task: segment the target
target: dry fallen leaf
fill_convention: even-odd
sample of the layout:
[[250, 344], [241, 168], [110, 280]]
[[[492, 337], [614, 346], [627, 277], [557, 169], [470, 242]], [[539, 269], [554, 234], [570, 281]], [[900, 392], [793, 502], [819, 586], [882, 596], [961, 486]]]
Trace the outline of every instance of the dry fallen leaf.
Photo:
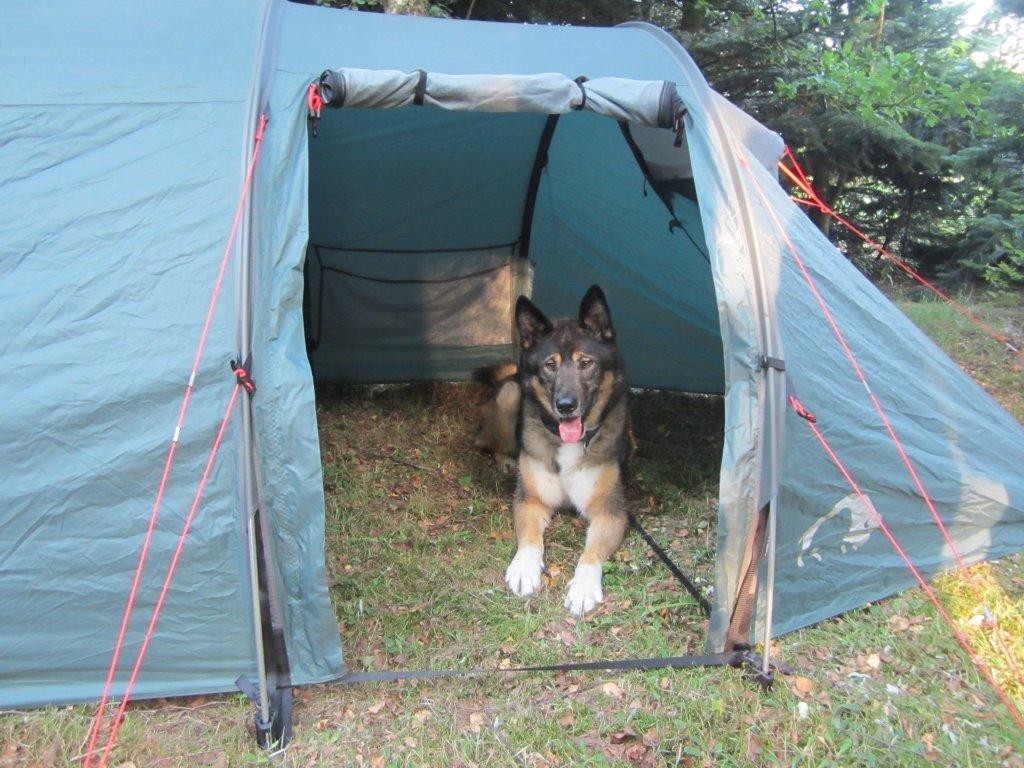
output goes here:
[[432, 717], [430, 711], [426, 709], [419, 709], [414, 712], [413, 718], [418, 724], [422, 724]]
[[888, 621], [888, 625], [893, 632], [902, 632], [906, 631], [910, 628], [911, 624], [910, 620], [903, 616], [899, 615], [892, 615]]
[[653, 750], [647, 745], [639, 743], [634, 743], [626, 747], [623, 752], [623, 759], [631, 765], [637, 766], [640, 768], [654, 768], [656, 761]]
[[794, 680], [792, 688], [794, 694], [801, 698], [803, 698], [814, 691], [814, 683], [812, 679], [802, 676], [797, 676]]
[[607, 682], [602, 687], [602, 692], [606, 695], [618, 699], [623, 697], [624, 693], [623, 689], [616, 682]]
[[613, 744], [622, 744], [637, 738], [636, 732], [628, 728], [610, 735], [610, 742]]

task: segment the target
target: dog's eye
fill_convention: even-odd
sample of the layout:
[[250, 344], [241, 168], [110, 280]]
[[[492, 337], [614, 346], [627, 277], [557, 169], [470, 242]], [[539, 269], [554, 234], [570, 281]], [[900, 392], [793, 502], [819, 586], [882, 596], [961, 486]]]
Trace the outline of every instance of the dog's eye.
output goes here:
[[558, 361], [553, 357], [547, 359], [544, 363], [544, 367], [547, 371], [552, 372], [556, 371], [558, 367]]
[[578, 366], [581, 370], [585, 370], [591, 367], [595, 363], [592, 359], [585, 357], [581, 357], [578, 361]]

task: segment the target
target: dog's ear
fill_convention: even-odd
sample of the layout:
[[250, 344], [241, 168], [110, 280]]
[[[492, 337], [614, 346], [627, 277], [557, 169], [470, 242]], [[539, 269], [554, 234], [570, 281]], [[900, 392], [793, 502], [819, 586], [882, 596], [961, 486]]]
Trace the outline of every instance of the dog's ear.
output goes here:
[[551, 332], [553, 326], [544, 314], [526, 297], [521, 295], [517, 301], [515, 309], [515, 318], [520, 340], [520, 344], [523, 349], [528, 349], [532, 347], [544, 336]]
[[592, 335], [604, 341], [611, 341], [615, 338], [615, 334], [605, 296], [601, 288], [594, 284], [588, 290], [581, 303], [579, 314], [579, 325]]

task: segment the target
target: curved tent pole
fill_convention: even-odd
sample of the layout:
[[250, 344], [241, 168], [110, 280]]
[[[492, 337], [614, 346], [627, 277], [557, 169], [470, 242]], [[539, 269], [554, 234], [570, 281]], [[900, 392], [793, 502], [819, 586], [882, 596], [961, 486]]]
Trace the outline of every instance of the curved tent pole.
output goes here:
[[[751, 201], [740, 173], [734, 139], [725, 129], [720, 111], [714, 99], [704, 97], [702, 106], [711, 118], [709, 122], [730, 182], [737, 211], [742, 222], [742, 236], [747, 251], [753, 282], [753, 294], [757, 307], [759, 342], [762, 355], [761, 366], [765, 375], [761, 398], [763, 428], [759, 430], [757, 452], [762, 462], [759, 474], [755, 509], [767, 508], [768, 519], [764, 554], [767, 558], [765, 584], [762, 590], [764, 605], [762, 676], [766, 678], [770, 675], [770, 642], [772, 631], [777, 502], [786, 405], [783, 354], [778, 324], [768, 303], [768, 285], [761, 265], [760, 248], [754, 232]], [[695, 64], [680, 43], [663, 30], [645, 22], [627, 22], [618, 26], [642, 30], [659, 42], [678, 64], [696, 94], [706, 97], [710, 90]]]
[[[257, 708], [255, 719], [257, 741], [262, 748], [270, 746], [271, 734], [291, 734], [290, 711], [275, 711], [274, 702], [280, 702], [276, 689], [289, 683], [287, 653], [283, 641], [275, 642], [274, 625], [280, 623], [280, 606], [272, 570], [274, 561], [269, 552], [270, 534], [259, 518], [262, 505], [260, 500], [261, 474], [256, 449], [251, 398], [247, 398], [241, 410], [241, 430], [239, 476], [242, 492], [252, 613], [254, 662], [258, 681], [250, 697]], [[281, 3], [270, 0], [264, 5], [258, 53], [253, 66], [251, 91], [243, 147], [249, 147], [265, 129], [264, 116], [268, 114], [266, 98], [272, 80], [281, 15]], [[252, 360], [252, 320], [253, 266], [256, 236], [253, 209], [258, 186], [254, 180], [243, 217], [239, 257], [236, 263], [236, 342], [242, 360]], [[277, 673], [284, 671], [284, 681], [268, 674], [268, 661], [273, 661]], [[268, 659], [267, 639], [271, 642], [274, 659]], [[266, 616], [260, 599], [266, 591]], [[276, 722], [283, 715], [289, 722]]]

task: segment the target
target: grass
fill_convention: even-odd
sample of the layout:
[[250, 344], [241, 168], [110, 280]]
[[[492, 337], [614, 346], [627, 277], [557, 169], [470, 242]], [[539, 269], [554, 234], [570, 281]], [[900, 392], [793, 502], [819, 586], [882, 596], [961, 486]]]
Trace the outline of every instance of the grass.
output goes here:
[[[294, 742], [275, 759], [255, 750], [251, 738], [252, 707], [238, 695], [140, 703], [130, 707], [113, 766], [352, 765], [379, 766], [714, 766], [767, 765], [802, 766], [1021, 766], [1022, 736], [918, 589], [910, 591], [779, 639], [776, 650], [797, 672], [763, 693], [731, 668], [710, 670], [512, 675], [348, 687], [316, 686], [296, 691]], [[606, 604], [581, 621], [567, 616], [560, 603], [584, 533], [573, 517], [561, 514], [551, 528], [545, 587], [527, 601], [509, 596], [501, 578], [513, 548], [510, 519], [512, 480], [467, 446], [480, 391], [469, 385], [428, 384], [389, 388], [323, 387], [318, 394], [327, 507], [327, 551], [330, 588], [349, 666], [354, 670], [432, 667], [500, 668], [545, 662], [700, 652], [706, 624], [695, 603], [633, 534], [606, 569]], [[627, 493], [630, 507], [704, 589], [711, 586], [723, 417], [721, 398], [658, 394], [638, 396], [634, 407], [639, 447]], [[989, 630], [974, 592], [958, 576], [944, 576], [935, 583], [945, 602], [1019, 703], [1024, 701], [1019, 669], [1024, 665], [1024, 560], [1020, 556], [971, 569], [999, 626]], [[1024, 418], [1024, 374], [1017, 359], [969, 328], [946, 306], [899, 296], [900, 305], [1019, 418]], [[7, 713], [0, 717], [0, 768], [77, 765], [93, 708], [82, 706]], [[975, 302], [975, 310], [1020, 337], [1024, 308], [1006, 301]]]
[[[897, 305], [966, 371], [1020, 421], [1024, 424], [1024, 354], [1016, 356], [945, 302], [916, 292], [909, 295], [902, 293], [895, 296]], [[1018, 350], [1024, 351], [1024, 293], [1004, 293], [981, 300], [970, 301], [967, 306], [973, 315], [996, 332], [1011, 341]]]

